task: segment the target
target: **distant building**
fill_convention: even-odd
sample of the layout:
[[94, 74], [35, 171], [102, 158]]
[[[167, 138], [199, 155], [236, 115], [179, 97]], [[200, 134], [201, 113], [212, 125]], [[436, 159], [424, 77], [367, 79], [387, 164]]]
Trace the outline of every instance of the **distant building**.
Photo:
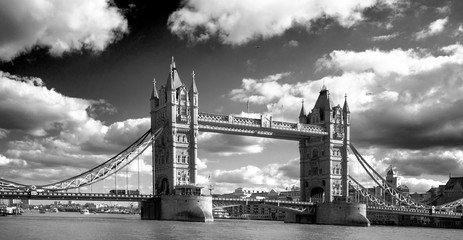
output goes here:
[[412, 193], [408, 196], [414, 200], [421, 203], [425, 203], [429, 198], [429, 197], [428, 193], [420, 193], [414, 192], [416, 193]]
[[284, 220], [285, 216], [285, 211], [258, 204], [250, 204], [248, 205], [241, 205], [224, 207], [222, 215], [230, 218], [251, 219], [279, 220]]
[[278, 192], [273, 189], [268, 193], [267, 199], [272, 200], [278, 200], [279, 196]]
[[436, 195], [440, 197], [436, 200], [436, 205], [439, 205], [447, 203], [463, 198], [463, 177], [450, 177], [448, 181], [442, 188], [437, 190], [437, 194]]
[[293, 186], [289, 191], [281, 191], [279, 195], [278, 200], [285, 201], [300, 201], [300, 188], [298, 187]]
[[[409, 196], [410, 195], [410, 191], [407, 185], [400, 184], [400, 179], [396, 170], [394, 170], [392, 166], [390, 166], [386, 174], [386, 181], [390, 186], [394, 188], [400, 193], [405, 196]], [[394, 205], [399, 205], [399, 201], [392, 196], [391, 194], [386, 191], [384, 191], [380, 186], [376, 186], [367, 189], [371, 195], [375, 196], [377, 198], [385, 200], [388, 203]]]
[[227, 198], [248, 198], [261, 199], [265, 199], [269, 193], [264, 191], [247, 188], [239, 187], [240, 188], [236, 188], [234, 192], [230, 193], [222, 194], [223, 195], [218, 195], [218, 197]]

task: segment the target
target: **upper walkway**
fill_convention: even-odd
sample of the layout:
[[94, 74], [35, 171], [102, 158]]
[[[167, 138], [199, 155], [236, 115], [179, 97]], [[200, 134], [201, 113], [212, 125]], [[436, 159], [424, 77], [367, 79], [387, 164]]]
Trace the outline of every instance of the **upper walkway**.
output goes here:
[[293, 140], [300, 140], [312, 136], [323, 136], [328, 135], [326, 129], [322, 126], [310, 124], [294, 123], [278, 121], [273, 121], [272, 117], [268, 115], [260, 115], [260, 118], [254, 118], [232, 115], [224, 115], [212, 113], [199, 113], [198, 116], [199, 131], [222, 133], [247, 136], [251, 136], [280, 139]]

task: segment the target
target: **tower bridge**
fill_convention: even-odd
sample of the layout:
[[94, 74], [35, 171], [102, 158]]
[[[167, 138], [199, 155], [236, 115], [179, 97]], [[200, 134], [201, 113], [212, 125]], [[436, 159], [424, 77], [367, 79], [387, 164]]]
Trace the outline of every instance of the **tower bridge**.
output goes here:
[[[403, 195], [376, 172], [353, 145], [350, 140], [350, 112], [346, 96], [343, 105], [333, 103], [328, 89], [323, 86], [312, 109], [307, 113], [303, 102], [297, 123], [280, 121], [267, 114], [263, 114], [256, 118], [244, 116], [199, 112], [199, 96], [194, 71], [188, 87], [181, 81], [173, 58], [165, 84], [160, 86], [154, 80], [150, 101], [151, 128], [131, 145], [105, 162], [79, 175], [53, 183], [42, 185], [30, 185], [18, 183], [0, 178], [0, 198], [61, 199], [82, 199], [104, 201], [142, 201], [144, 209], [143, 219], [158, 219], [200, 221], [212, 221], [212, 206], [233, 201], [206, 196], [196, 184], [197, 171], [196, 166], [199, 132], [210, 132], [246, 136], [291, 140], [298, 142], [300, 157], [300, 202], [278, 203], [296, 209], [306, 205], [307, 214], [317, 214], [316, 223], [354, 225], [369, 225], [366, 212], [381, 214], [385, 212], [395, 216], [406, 209], [410, 214], [436, 214], [435, 209], [450, 209], [463, 203], [461, 199], [444, 205], [433, 207], [419, 203]], [[152, 151], [152, 173], [153, 193], [146, 195], [135, 195], [88, 193], [70, 194], [65, 191], [92, 185], [116, 174], [124, 169], [151, 145]], [[374, 183], [390, 196], [390, 200], [380, 199], [372, 194], [356, 180], [350, 176], [348, 170], [348, 153], [352, 153], [360, 164]], [[266, 200], [265, 204], [275, 204]], [[298, 211], [292, 211], [296, 216]]]

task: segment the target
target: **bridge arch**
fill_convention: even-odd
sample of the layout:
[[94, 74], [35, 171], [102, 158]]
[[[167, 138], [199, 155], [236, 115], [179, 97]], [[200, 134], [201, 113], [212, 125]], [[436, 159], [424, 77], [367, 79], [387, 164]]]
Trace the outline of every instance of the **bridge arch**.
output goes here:
[[168, 178], [165, 176], [159, 176], [157, 179], [156, 183], [157, 183], [155, 187], [156, 189], [157, 194], [167, 195], [171, 194], [170, 188], [170, 184]]
[[310, 198], [312, 202], [324, 202], [325, 200], [325, 190], [321, 187], [315, 187], [311, 189], [310, 194]]

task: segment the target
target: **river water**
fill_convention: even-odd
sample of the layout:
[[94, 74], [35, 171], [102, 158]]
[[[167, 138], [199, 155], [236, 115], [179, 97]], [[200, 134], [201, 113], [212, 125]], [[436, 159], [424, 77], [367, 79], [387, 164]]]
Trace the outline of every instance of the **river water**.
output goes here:
[[140, 220], [140, 215], [106, 214], [94, 214], [84, 215], [77, 213], [48, 213], [44, 214], [34, 213], [26, 213], [20, 216], [10, 216], [0, 217], [0, 240], [81, 240], [90, 239], [94, 240], [101, 239], [121, 240], [136, 239], [160, 239], [164, 240], [181, 239], [218, 239], [222, 240], [231, 239], [265, 239], [292, 240], [302, 239], [307, 240], [340, 239], [344, 240], [353, 239], [357, 240], [368, 239], [382, 239], [386, 240], [397, 239], [415, 240], [430, 239], [460, 239], [463, 235], [463, 230], [453, 229], [373, 226], [369, 227], [352, 227], [321, 225], [299, 224], [286, 224], [282, 222], [272, 221], [244, 220], [223, 220], [217, 219], [211, 223], [199, 223], [167, 221]]

